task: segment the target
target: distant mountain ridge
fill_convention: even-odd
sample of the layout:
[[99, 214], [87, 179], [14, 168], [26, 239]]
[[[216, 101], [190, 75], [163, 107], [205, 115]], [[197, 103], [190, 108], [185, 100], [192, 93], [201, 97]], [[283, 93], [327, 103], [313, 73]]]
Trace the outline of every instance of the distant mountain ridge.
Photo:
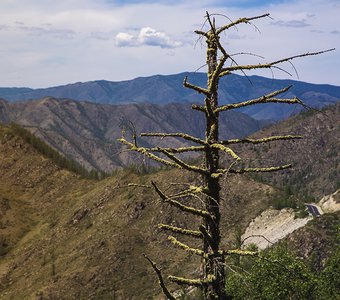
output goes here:
[[[205, 73], [190, 73], [189, 72], [171, 75], [158, 75], [147, 77], [141, 77], [131, 80], [116, 82], [102, 80], [86, 82], [81, 82], [60, 86], [42, 89], [16, 88], [0, 88], [0, 97], [12, 102], [23, 100], [41, 99], [45, 97], [66, 98], [75, 100], [109, 104], [144, 103], [162, 104], [175, 103], [202, 103], [203, 97], [198, 95], [195, 91], [182, 87], [184, 76], [188, 76], [189, 82], [201, 86], [205, 86], [207, 81]], [[340, 87], [324, 84], [313, 84], [291, 80], [281, 80], [273, 79], [257, 76], [251, 76], [247, 77], [233, 74], [221, 79], [220, 84], [220, 104], [224, 104], [242, 101], [252, 99], [281, 88], [291, 85], [293, 86], [283, 97], [292, 97], [296, 96], [303, 100], [307, 105], [318, 108], [336, 103], [340, 98]], [[301, 107], [293, 105], [284, 105], [266, 104], [268, 105], [245, 108], [242, 111], [254, 118], [260, 120], [280, 120], [285, 119], [301, 110]]]

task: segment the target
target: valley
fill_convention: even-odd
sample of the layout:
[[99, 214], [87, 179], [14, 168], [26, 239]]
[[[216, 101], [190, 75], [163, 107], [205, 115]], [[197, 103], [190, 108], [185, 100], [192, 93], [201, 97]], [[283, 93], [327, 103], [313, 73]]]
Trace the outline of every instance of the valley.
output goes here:
[[[11, 131], [10, 127], [0, 126], [0, 212], [2, 224], [0, 231], [1, 250], [0, 263], [0, 299], [84, 299], [162, 299], [155, 274], [141, 255], [145, 253], [157, 261], [166, 273], [177, 274], [184, 269], [191, 270], [192, 277], [196, 275], [197, 258], [187, 254], [183, 251], [174, 249], [166, 239], [166, 234], [157, 228], [157, 224], [163, 223], [190, 228], [194, 227], [195, 219], [159, 201], [157, 195], [150, 187], [150, 181], [155, 179], [161, 188], [171, 181], [175, 188], [178, 183], [198, 184], [200, 179], [187, 173], [172, 169], [155, 171], [150, 174], [137, 174], [130, 170], [120, 170], [114, 175], [99, 181], [79, 178], [80, 176], [60, 168]], [[338, 146], [337, 118], [339, 106], [332, 106], [319, 113], [300, 115], [255, 134], [259, 136], [269, 132], [274, 135], [277, 131], [296, 129], [298, 133], [310, 133], [306, 141], [278, 144], [272, 149], [263, 149], [270, 159], [279, 159], [281, 154], [292, 150], [294, 155], [282, 159], [297, 161], [301, 160], [302, 166], [310, 170], [309, 176], [301, 176], [299, 188], [305, 184], [309, 187], [308, 194], [316, 199], [320, 199], [320, 195], [329, 191], [334, 192], [336, 188], [331, 172], [338, 172], [338, 157], [331, 155]], [[281, 183], [300, 171], [293, 168], [289, 173], [285, 171], [271, 178], [254, 178], [247, 176], [233, 175], [222, 181], [222, 248], [235, 249], [237, 232], [244, 232], [249, 224], [278, 199], [288, 196]], [[286, 240], [306, 258], [317, 255], [315, 263], [321, 268], [335, 246], [336, 225], [339, 221], [339, 213], [327, 213], [287, 236]], [[38, 101], [37, 105], [56, 107], [59, 101], [48, 99], [42, 103]], [[324, 142], [320, 151], [316, 151], [322, 135]], [[178, 286], [169, 284], [172, 291], [178, 291]], [[64, 100], [71, 108], [74, 102]], [[315, 159], [314, 155], [321, 155], [321, 159]], [[245, 152], [245, 157], [249, 156], [251, 152]], [[244, 152], [252, 149], [238, 149]], [[329, 166], [324, 166], [329, 158]], [[137, 186], [128, 186], [131, 182]], [[310, 152], [311, 144], [314, 150]], [[325, 190], [320, 190], [321, 184]]]
[[[148, 175], [137, 175], [127, 171], [123, 171], [115, 176], [99, 181], [81, 179], [76, 175], [57, 167], [50, 161], [41, 156], [36, 150], [11, 133], [8, 129], [2, 127], [0, 142], [1, 197], [8, 199], [10, 209], [2, 212], [9, 221], [0, 236], [7, 244], [0, 259], [1, 277], [0, 281], [1, 299], [34, 299], [39, 296], [49, 299], [62, 298], [66, 293], [68, 298], [86, 298], [95, 299], [115, 296], [119, 299], [146, 299], [150, 296], [160, 294], [153, 272], [141, 254], [146, 253], [152, 257], [159, 258], [159, 263], [165, 266], [169, 272], [177, 273], [180, 266], [190, 269], [195, 258], [173, 249], [166, 240], [166, 235], [158, 230], [156, 225], [161, 222], [190, 227], [195, 221], [167, 205], [161, 204], [150, 188], [127, 188], [130, 182], [147, 185], [156, 174], [158, 184], [164, 185], [170, 177], [175, 182], [187, 182], [194, 183], [197, 179], [174, 170], [163, 171]], [[246, 226], [249, 219], [259, 214], [268, 204], [269, 199], [281, 192], [271, 187], [242, 177], [236, 177], [224, 188], [226, 199], [224, 206], [225, 218], [222, 223], [225, 233], [222, 243], [227, 246], [232, 239], [234, 225]], [[247, 187], [242, 194], [237, 196], [237, 202], [228, 206], [230, 195], [236, 195], [238, 184]], [[15, 215], [15, 220], [30, 220], [24, 227], [24, 232], [20, 231], [22, 224], [11, 220], [11, 215]], [[245, 208], [241, 213], [234, 209], [240, 204]], [[20, 210], [15, 204], [16, 199], [20, 200]], [[250, 195], [253, 200], [248, 202]]]

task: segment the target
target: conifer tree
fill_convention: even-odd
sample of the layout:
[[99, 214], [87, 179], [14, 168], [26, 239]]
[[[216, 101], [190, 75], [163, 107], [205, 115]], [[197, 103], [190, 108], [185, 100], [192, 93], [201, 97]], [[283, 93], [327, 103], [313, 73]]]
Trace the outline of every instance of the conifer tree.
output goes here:
[[[138, 145], [135, 133], [130, 141], [123, 137], [119, 140], [131, 150], [138, 152], [151, 159], [164, 165], [192, 172], [201, 176], [203, 184], [199, 186], [190, 186], [186, 189], [176, 194], [168, 194], [159, 187], [156, 182], [152, 182], [152, 186], [162, 201], [169, 204], [190, 215], [198, 216], [201, 220], [196, 229], [190, 229], [172, 226], [167, 224], [159, 224], [159, 228], [172, 232], [175, 236], [182, 235], [201, 240], [201, 248], [194, 248], [182, 242], [172, 235], [167, 238], [175, 246], [189, 253], [200, 256], [202, 262], [200, 278], [192, 278], [168, 276], [169, 280], [178, 284], [192, 286], [201, 288], [205, 299], [214, 300], [232, 299], [226, 293], [225, 257], [231, 255], [257, 255], [257, 253], [240, 249], [221, 249], [220, 244], [221, 239], [220, 226], [221, 213], [220, 206], [221, 199], [220, 192], [221, 188], [220, 181], [226, 174], [241, 174], [253, 172], [272, 172], [290, 168], [291, 164], [257, 167], [242, 167], [240, 163], [242, 159], [241, 155], [232, 151], [232, 145], [239, 144], [251, 144], [256, 145], [278, 141], [285, 141], [303, 138], [301, 136], [285, 135], [272, 136], [259, 139], [242, 139], [220, 140], [219, 135], [219, 115], [227, 111], [258, 104], [271, 103], [299, 104], [305, 106], [298, 97], [288, 98], [280, 97], [289, 90], [291, 86], [284, 87], [266, 94], [261, 97], [231, 104], [219, 105], [218, 91], [220, 79], [238, 71], [244, 73], [248, 70], [280, 68], [278, 65], [302, 57], [320, 54], [331, 50], [296, 55], [266, 63], [239, 65], [227, 51], [220, 41], [220, 36], [226, 31], [240, 24], [251, 24], [255, 20], [270, 16], [268, 14], [247, 18], [241, 18], [226, 25], [216, 26], [215, 18], [207, 12], [205, 18], [208, 29], [195, 31], [206, 43], [207, 87], [198, 86], [189, 82], [188, 77], [184, 78], [183, 84], [185, 88], [191, 89], [204, 96], [204, 103], [200, 105], [192, 105], [192, 109], [205, 115], [206, 123], [206, 129], [204, 139], [184, 133], [140, 133], [145, 137], [156, 137], [164, 139], [171, 137], [183, 139], [191, 146], [177, 148], [171, 147], [143, 147]], [[145, 256], [151, 264], [157, 275], [163, 292], [167, 299], [175, 299], [166, 286], [161, 270], [157, 266], [149, 257]], [[202, 153], [204, 160], [203, 164], [189, 164], [178, 155], [188, 152]], [[196, 204], [191, 206], [182, 201], [186, 198], [199, 199]], [[220, 158], [222, 154], [229, 157], [229, 165], [223, 166]]]

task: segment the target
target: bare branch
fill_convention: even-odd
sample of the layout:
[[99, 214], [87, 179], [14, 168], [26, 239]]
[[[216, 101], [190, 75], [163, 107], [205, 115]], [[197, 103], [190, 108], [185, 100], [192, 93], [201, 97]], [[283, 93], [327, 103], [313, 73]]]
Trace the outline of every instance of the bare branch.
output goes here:
[[195, 254], [200, 256], [204, 256], [204, 252], [202, 250], [194, 248], [192, 248], [185, 244], [179, 241], [174, 237], [173, 236], [169, 236], [168, 239], [171, 243], [180, 248], [192, 254]]
[[201, 94], [201, 93], [207, 96], [211, 95], [210, 94], [209, 90], [203, 88], [189, 83], [190, 82], [187, 82], [188, 77], [186, 75], [183, 82], [183, 86], [187, 88], [193, 89], [194, 90]]
[[200, 105], [194, 104], [192, 104], [191, 108], [195, 110], [202, 111], [202, 112], [206, 112], [206, 111], [205, 107]]
[[231, 168], [230, 173], [235, 173], [239, 174], [251, 172], [272, 172], [287, 169], [292, 167], [291, 163], [286, 165], [284, 165], [275, 167], [271, 167], [255, 168], [247, 168], [236, 170], [232, 169]]
[[224, 147], [222, 144], [218, 143], [214, 143], [216, 144], [211, 144], [210, 147], [216, 149], [218, 149], [226, 153], [227, 153], [233, 157], [233, 158], [237, 160], [237, 161], [241, 159], [233, 150], [227, 147]]
[[133, 141], [135, 146], [137, 147], [137, 136], [136, 129], [134, 123], [130, 120], [126, 118], [122, 117], [121, 119], [120, 117], [120, 122], [118, 126], [122, 129], [122, 135], [127, 129], [132, 135]]
[[230, 19], [227, 15], [216, 13], [209, 13], [210, 16], [221, 16], [225, 18], [231, 22], [233, 22], [231, 18]]
[[235, 250], [220, 250], [221, 254], [226, 255], [230, 255], [247, 256], [258, 256], [259, 253], [256, 251], [252, 251], [237, 249], [233, 249]]
[[245, 143], [257, 144], [270, 142], [274, 141], [285, 140], [290, 140], [301, 139], [304, 137], [302, 136], [286, 135], [284, 136], [275, 136], [259, 139], [253, 139], [249, 138], [243, 139], [234, 139], [222, 141], [220, 141], [221, 144], [226, 145], [234, 144]]
[[266, 58], [262, 56], [254, 53], [248, 52], [240, 52], [238, 53], [234, 53], [229, 56], [231, 56], [246, 55], [258, 57], [262, 59]]
[[283, 93], [287, 92], [292, 86], [292, 85], [289, 86], [284, 88], [270, 93], [258, 98], [241, 102], [239, 103], [229, 104], [221, 106], [215, 109], [215, 112], [219, 112], [238, 108], [256, 104], [261, 103], [279, 103], [296, 104], [300, 104], [303, 102], [297, 98], [287, 99], [273, 98], [276, 96]]
[[172, 231], [172, 232], [184, 235], [190, 236], [196, 238], [202, 238], [202, 233], [198, 231], [195, 231], [182, 228], [169, 225], [163, 224], [158, 224], [158, 228], [165, 230]]
[[274, 243], [267, 238], [263, 235], [251, 235], [242, 240], [241, 246], [242, 245], [243, 245], [246, 240], [254, 237], [259, 237], [264, 239], [269, 243], [273, 245]]
[[207, 143], [203, 140], [192, 136], [184, 133], [142, 133], [139, 135], [143, 136], [152, 137], [162, 137], [160, 138], [169, 137], [179, 137], [189, 141], [197, 143], [203, 145], [207, 145]]
[[210, 275], [207, 280], [193, 279], [189, 279], [181, 277], [173, 276], [168, 276], [168, 279], [171, 281], [176, 283], [180, 285], [188, 285], [192, 286], [201, 287], [204, 285], [211, 283], [215, 280], [215, 276], [214, 275]]
[[199, 70], [207, 66], [206, 62], [205, 64], [201, 66], [194, 70], [194, 73], [198, 72]]
[[231, 23], [226, 25], [219, 28], [216, 33], [219, 35], [219, 34], [228, 29], [232, 27], [242, 23], [246, 23], [246, 24], [253, 20], [262, 18], [267, 17], [271, 16], [270, 15], [268, 12], [267, 14], [265, 14], [253, 17], [247, 18], [240, 18], [237, 20]]
[[290, 168], [293, 166], [291, 164], [286, 164], [288, 165], [284, 165], [275, 167], [271, 167], [253, 168], [233, 169], [230, 168], [226, 169], [218, 169], [216, 173], [212, 173], [211, 176], [213, 178], [217, 178], [222, 176], [225, 174], [229, 173], [236, 174], [240, 174], [254, 172], [273, 172]]
[[178, 196], [181, 197], [189, 196], [189, 195], [197, 193], [203, 193], [205, 189], [204, 188], [203, 186], [195, 186], [188, 183], [169, 183], [172, 185], [187, 185], [188, 187], [187, 189], [179, 192], [171, 196], [169, 196], [169, 198], [178, 197]]
[[277, 66], [273, 66], [272, 65], [271, 70], [273, 69], [277, 69], [283, 72], [284, 73], [285, 73], [291, 77], [294, 76], [292, 74], [283, 68]]
[[165, 165], [166, 165], [178, 168], [182, 168], [181, 166], [176, 163], [166, 160], [155, 155], [151, 153], [150, 153], [148, 148], [141, 147], [137, 147], [132, 143], [129, 142], [123, 138], [122, 138], [118, 140], [120, 141], [120, 142], [128, 146], [129, 146], [131, 151], [135, 151], [143, 154], [149, 158]]
[[[214, 86], [218, 87], [218, 81], [224, 65], [227, 59], [230, 59], [235, 65], [239, 64], [229, 55], [221, 44], [219, 40], [219, 36], [215, 29], [210, 19], [209, 13], [207, 11], [207, 19], [209, 22], [213, 36], [214, 34], [216, 44], [219, 50], [222, 52], [223, 56], [216, 68], [214, 72], [211, 75], [211, 77], [209, 87], [209, 91], [212, 92], [212, 87]], [[251, 82], [246, 74], [243, 70], [241, 70], [247, 79]]]
[[293, 63], [294, 62], [288, 61], [292, 67], [295, 72], [295, 74], [297, 78], [298, 79], [299, 79], [299, 75], [297, 70]]
[[171, 276], [168, 276], [168, 279], [173, 282], [179, 285], [188, 285], [192, 286], [201, 287], [203, 286], [202, 281], [199, 279], [189, 279], [181, 277], [173, 276], [169, 275]]
[[203, 31], [197, 30], [194, 31], [194, 32], [199, 35], [201, 35], [205, 37], [207, 37], [207, 33]]
[[204, 210], [196, 209], [196, 208], [184, 205], [177, 201], [172, 199], [164, 194], [157, 186], [154, 182], [151, 182], [156, 191], [160, 197], [163, 201], [168, 203], [180, 209], [185, 212], [193, 214], [201, 217], [212, 218], [209, 212]]
[[148, 260], [158, 277], [159, 283], [161, 288], [163, 292], [166, 297], [167, 300], [176, 300], [176, 298], [170, 293], [165, 284], [163, 278], [161, 271], [153, 261], [145, 254], [143, 254], [143, 255], [147, 261]]
[[204, 175], [208, 174], [208, 170], [206, 169], [201, 168], [196, 166], [190, 165], [186, 163], [182, 160], [178, 158], [172, 154], [166, 151], [163, 151], [163, 153], [176, 163], [176, 164], [180, 166], [184, 169], [194, 172]]
[[255, 104], [264, 103], [279, 103], [284, 104], [282, 103], [289, 104], [298, 104], [303, 105], [301, 100], [299, 98], [295, 97], [293, 98], [284, 99], [280, 98], [274, 98], [262, 99], [260, 98], [243, 102], [234, 104], [230, 104], [222, 106], [216, 109], [215, 112], [219, 112], [238, 108]]
[[155, 152], [166, 153], [164, 152], [173, 153], [178, 153], [191, 152], [195, 152], [204, 151], [206, 147], [204, 146], [192, 146], [190, 147], [172, 148], [163, 148], [161, 147], [149, 148], [150, 153], [151, 152]]
[[188, 189], [186, 189], [168, 197], [168, 198], [173, 199], [177, 199], [191, 196], [192, 197], [196, 197], [196, 194], [202, 193], [201, 194], [207, 195], [206, 193], [207, 189], [205, 187], [201, 186], [194, 186], [190, 184], [182, 183], [172, 183], [172, 185], [188, 185]]
[[285, 58], [275, 61], [268, 63], [252, 65], [243, 65], [233, 66], [227, 67], [222, 69], [222, 72], [220, 74], [221, 77], [228, 74], [233, 71], [242, 70], [248, 70], [259, 69], [270, 68], [278, 64], [285, 62], [287, 62], [296, 58], [298, 58], [317, 55], [329, 52], [335, 50], [335, 48], [331, 48], [333, 49], [322, 50], [324, 51], [313, 52], [309, 52]]
[[[118, 140], [124, 144], [129, 146], [131, 151], [135, 151], [141, 153], [154, 160], [163, 164], [174, 167], [184, 169], [202, 174], [202, 175], [207, 174], [207, 170], [199, 167], [190, 165], [181, 160], [172, 154], [161, 148], [152, 148], [138, 147], [124, 139], [125, 138], [122, 138]], [[149, 153], [156, 149], [169, 157], [173, 162], [166, 160], [155, 155], [151, 153]]]

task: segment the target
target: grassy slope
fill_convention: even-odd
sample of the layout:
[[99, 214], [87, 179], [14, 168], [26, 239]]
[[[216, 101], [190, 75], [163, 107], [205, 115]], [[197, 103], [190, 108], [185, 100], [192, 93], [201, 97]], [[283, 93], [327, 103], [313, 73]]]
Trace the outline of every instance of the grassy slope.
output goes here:
[[[151, 189], [133, 188], [123, 188], [129, 181], [147, 185], [153, 177], [162, 187], [167, 182], [196, 182], [196, 178], [173, 170], [160, 172], [150, 175], [138, 176], [128, 172], [120, 173], [114, 177], [99, 181], [81, 179], [75, 175], [56, 166], [49, 160], [43, 157], [21, 139], [5, 128], [0, 127], [0, 198], [5, 205], [0, 205], [1, 221], [4, 225], [0, 228], [0, 237], [3, 241], [3, 254], [0, 258], [0, 299], [35, 299], [40, 295], [45, 299], [114, 299], [146, 299], [160, 295], [156, 277], [141, 254], [146, 253], [161, 265], [167, 274], [195, 277], [198, 270], [198, 258], [186, 255], [182, 250], [175, 251], [166, 240], [166, 235], [157, 230], [156, 225], [160, 222], [193, 228], [193, 221], [184, 214], [166, 205], [161, 205]], [[232, 247], [230, 241], [235, 230], [235, 223], [243, 229], [250, 220], [268, 205], [268, 199], [278, 192], [268, 186], [238, 177], [234, 177], [227, 186], [224, 182], [223, 193], [223, 205], [224, 217], [222, 221], [223, 242], [226, 247]], [[242, 194], [237, 192], [239, 185], [243, 185]]]
[[[127, 172], [99, 181], [81, 179], [75, 175], [58, 167], [52, 162], [42, 156], [8, 129], [0, 126], [0, 299], [36, 299], [39, 294], [45, 299], [126, 299], [146, 299], [160, 295], [156, 277], [141, 255], [145, 252], [162, 266], [166, 274], [197, 276], [198, 259], [173, 249], [166, 240], [166, 235], [155, 228], [161, 222], [195, 229], [193, 221], [184, 214], [158, 202], [156, 195], [149, 189], [123, 187], [130, 182], [148, 184], [152, 178], [165, 188], [167, 182], [196, 182], [197, 178], [173, 170], [140, 176]], [[324, 187], [332, 192], [334, 183], [329, 177], [338, 169], [337, 157], [332, 154], [338, 149], [336, 116], [339, 106], [330, 109], [326, 115], [296, 116], [292, 125], [282, 123], [270, 130], [270, 134], [296, 129], [296, 133], [306, 133], [308, 138], [298, 144], [298, 153], [293, 153], [293, 160], [301, 160], [299, 170], [306, 173], [306, 166], [314, 177], [290, 174], [291, 178], [302, 178], [311, 192], [320, 191], [318, 187]], [[222, 194], [223, 198], [222, 240], [224, 247], [232, 247], [233, 234], [236, 228], [244, 229], [250, 219], [258, 215], [268, 204], [270, 198], [277, 197], [278, 192], [269, 186], [237, 176], [223, 182]], [[310, 253], [320, 253], [319, 238], [314, 239], [311, 247], [303, 238], [309, 234], [305, 230], [291, 240], [301, 249], [315, 249]], [[288, 144], [281, 152], [277, 146], [265, 150], [270, 159], [284, 160], [282, 155], [294, 150], [294, 144]], [[329, 226], [323, 217], [312, 232], [320, 232], [321, 239]], [[333, 244], [334, 240], [328, 237], [324, 244]], [[303, 125], [301, 132], [297, 129], [299, 124]], [[284, 178], [274, 177], [279, 183]], [[322, 144], [327, 146], [322, 153]], [[330, 252], [328, 248], [321, 253]]]

